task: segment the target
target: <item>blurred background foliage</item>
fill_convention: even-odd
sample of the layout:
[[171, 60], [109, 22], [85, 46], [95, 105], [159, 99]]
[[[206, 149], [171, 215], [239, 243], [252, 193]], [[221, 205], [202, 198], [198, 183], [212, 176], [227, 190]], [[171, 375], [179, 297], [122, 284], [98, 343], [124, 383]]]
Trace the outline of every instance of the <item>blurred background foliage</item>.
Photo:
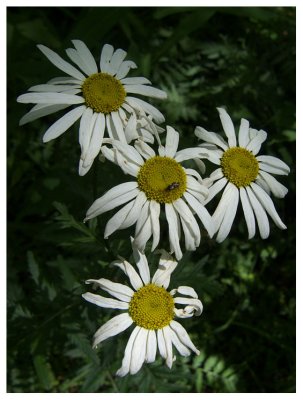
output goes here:
[[[295, 8], [168, 8], [63, 8], [7, 8], [8, 70], [8, 317], [8, 392], [295, 392], [295, 61]], [[94, 167], [85, 177], [78, 177], [77, 170], [79, 151], [76, 125], [57, 140], [43, 145], [41, 138], [47, 127], [59, 117], [59, 112], [19, 128], [18, 121], [28, 108], [14, 100], [31, 86], [62, 75], [35, 47], [39, 42], [64, 55], [64, 49], [71, 46], [70, 39], [83, 39], [98, 60], [102, 44], [109, 43], [126, 50], [138, 66], [133, 76], [146, 76], [155, 86], [168, 91], [168, 102], [153, 101], [165, 115], [167, 124], [174, 126], [181, 134], [181, 148], [197, 145], [193, 133], [195, 126], [200, 125], [211, 131], [222, 132], [216, 108], [225, 105], [238, 127], [242, 116], [250, 120], [252, 127], [268, 131], [268, 139], [261, 152], [279, 157], [291, 166], [291, 175], [280, 180], [290, 189], [284, 200], [275, 200], [276, 207], [289, 230], [280, 232], [273, 224], [270, 237], [264, 241], [257, 237], [249, 241], [243, 216], [240, 208], [230, 235], [221, 245], [203, 235], [200, 248], [195, 253], [186, 253], [174, 275], [170, 286], [189, 285], [195, 288], [204, 304], [203, 316], [183, 322], [202, 354], [185, 358], [178, 356], [170, 372], [159, 357], [153, 365], [145, 365], [137, 375], [118, 379], [114, 376], [121, 363], [129, 331], [108, 340], [97, 352], [91, 349], [91, 339], [95, 330], [115, 313], [83, 302], [80, 294], [86, 291], [84, 279], [105, 277], [116, 280], [124, 279], [120, 273], [107, 265], [119, 255], [129, 258], [130, 252], [129, 237], [134, 230], [119, 231], [105, 244], [102, 234], [109, 213], [85, 226], [81, 221], [92, 201], [112, 186], [128, 179], [113, 164], [95, 162]], [[168, 249], [165, 223], [161, 243]], [[157, 256], [151, 256], [151, 262], [155, 266]], [[216, 204], [215, 200], [209, 205], [212, 212]], [[207, 174], [211, 173], [211, 165], [207, 165]]]

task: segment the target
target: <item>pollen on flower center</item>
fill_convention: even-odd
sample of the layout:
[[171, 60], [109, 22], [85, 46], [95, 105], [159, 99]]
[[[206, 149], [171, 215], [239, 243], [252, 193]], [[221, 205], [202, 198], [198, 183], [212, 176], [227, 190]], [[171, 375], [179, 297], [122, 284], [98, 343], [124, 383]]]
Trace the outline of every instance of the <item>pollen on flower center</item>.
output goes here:
[[160, 203], [170, 203], [176, 200], [182, 196], [186, 189], [186, 173], [181, 165], [173, 159], [169, 157], [156, 156], [147, 160], [140, 169], [137, 177], [139, 189], [144, 192], [149, 200], [154, 200]]
[[231, 182], [239, 188], [240, 187], [247, 186], [256, 179], [259, 171], [259, 165], [257, 160], [255, 156], [249, 151], [244, 148], [240, 147], [233, 147], [225, 151], [221, 159], [221, 165], [224, 176]]
[[163, 328], [170, 323], [174, 316], [174, 300], [170, 293], [165, 290], [165, 289], [154, 284], [149, 284], [139, 289], [133, 296], [129, 305], [129, 313], [135, 324], [146, 329], [154, 330]]
[[111, 112], [116, 111], [120, 108], [123, 103], [126, 96], [126, 92], [123, 86], [120, 81], [115, 78], [111, 75], [103, 72], [93, 74], [86, 78], [82, 86], [82, 90], [86, 105], [91, 108], [96, 112], [102, 113], [106, 114]]

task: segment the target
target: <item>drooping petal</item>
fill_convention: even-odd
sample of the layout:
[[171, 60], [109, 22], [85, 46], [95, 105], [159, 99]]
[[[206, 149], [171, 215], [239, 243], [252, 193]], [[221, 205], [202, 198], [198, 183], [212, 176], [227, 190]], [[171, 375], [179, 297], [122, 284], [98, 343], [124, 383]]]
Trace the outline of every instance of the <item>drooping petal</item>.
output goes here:
[[83, 74], [70, 64], [64, 60], [56, 53], [47, 47], [43, 45], [37, 45], [37, 46], [42, 53], [49, 59], [49, 61], [62, 71], [73, 77], [82, 81], [82, 83], [85, 78]]
[[172, 343], [171, 336], [171, 329], [169, 326], [165, 326], [162, 331], [163, 331], [163, 336], [165, 344], [166, 350], [166, 365], [170, 368], [172, 367], [173, 361]]
[[286, 163], [276, 157], [263, 155], [259, 155], [261, 156], [256, 157], [259, 162], [259, 165], [260, 169], [268, 172], [280, 175], [287, 175], [290, 171], [290, 169]]
[[256, 217], [260, 233], [260, 235], [262, 239], [266, 239], [269, 235], [270, 230], [268, 218], [265, 211], [260, 203], [257, 199], [252, 190], [250, 187], [247, 187], [246, 190], [251, 204]]
[[205, 205], [209, 203], [226, 185], [228, 182], [228, 180], [224, 177], [223, 177], [216, 182], [209, 188], [209, 192], [208, 196], [205, 201], [204, 204]]
[[[173, 294], [176, 293], [177, 292], [183, 295], [189, 296], [193, 298], [198, 298], [198, 296], [196, 292], [192, 287], [186, 286], [180, 286], [169, 293]], [[173, 291], [174, 293], [172, 293]]]
[[212, 237], [216, 231], [215, 228], [212, 218], [204, 206], [191, 194], [187, 192], [186, 191], [183, 195], [189, 205], [197, 214], [200, 220], [207, 231], [210, 237]]
[[169, 228], [169, 237], [170, 247], [171, 251], [175, 253], [177, 260], [181, 259], [183, 254], [182, 253], [179, 242], [180, 238], [179, 232], [180, 230], [179, 224], [180, 224], [178, 215], [171, 203], [166, 203], [165, 206], [165, 211], [168, 224]]
[[128, 303], [113, 299], [108, 298], [88, 292], [85, 293], [81, 296], [86, 300], [100, 307], [106, 308], [123, 309], [128, 309]]
[[151, 200], [150, 203], [150, 213], [151, 227], [153, 239], [151, 251], [155, 251], [154, 250], [158, 245], [160, 238], [160, 220], [159, 222], [160, 214], [160, 205], [157, 201]]
[[178, 212], [182, 222], [183, 228], [186, 223], [187, 229], [188, 229], [188, 233], [187, 238], [190, 234], [194, 242], [194, 247], [195, 247], [199, 246], [201, 237], [200, 236], [200, 230], [195, 218], [189, 207], [187, 205], [185, 201], [180, 198], [175, 201], [174, 200], [173, 206], [177, 212]]
[[142, 251], [144, 251], [147, 242], [151, 236], [152, 234], [151, 222], [149, 206], [150, 205], [150, 201], [148, 200], [144, 205], [137, 221], [135, 233], [134, 244], [136, 246]]
[[129, 96], [128, 95], [125, 99], [125, 100], [130, 106], [139, 111], [142, 110], [148, 114], [152, 116], [155, 121], [155, 122], [160, 124], [164, 122], [165, 118], [161, 112], [153, 106], [143, 100]]
[[84, 159], [88, 148], [92, 133], [95, 121], [97, 117], [97, 113], [93, 113], [93, 110], [87, 107], [83, 114], [80, 121], [79, 138], [79, 142], [81, 149], [81, 158]]
[[111, 112], [110, 116], [113, 123], [113, 127], [115, 130], [115, 135], [122, 143], [126, 143], [126, 139], [123, 126], [119, 113], [117, 111], [115, 112]]
[[116, 230], [121, 229], [121, 226], [134, 206], [135, 200], [133, 200], [118, 211], [107, 223], [105, 227], [104, 234], [104, 238], [107, 239], [110, 235], [116, 231]]
[[146, 202], [147, 200], [146, 196], [144, 192], [140, 191], [136, 198], [132, 208], [127, 216], [120, 226], [120, 230], [128, 227], [136, 223], [141, 213], [142, 208]]
[[122, 361], [122, 365], [118, 371], [117, 370], [116, 375], [122, 377], [128, 374], [130, 370], [130, 364], [132, 356], [133, 349], [136, 338], [141, 328], [137, 325], [132, 332], [130, 336], [124, 352], [124, 357]]
[[169, 285], [170, 280], [170, 276], [177, 266], [178, 263], [164, 250], [160, 250], [161, 256], [159, 262], [158, 268], [155, 273], [152, 279], [152, 283], [156, 284], [158, 286], [162, 286], [166, 289]]
[[281, 229], [286, 229], [286, 227], [284, 223], [283, 223], [276, 210], [273, 202], [266, 192], [259, 186], [253, 182], [250, 185], [254, 193], [263, 207], [271, 217], [277, 226]]
[[167, 93], [162, 90], [152, 87], [153, 86], [139, 85], [134, 84], [132, 85], [124, 85], [124, 87], [127, 93], [138, 94], [155, 98], [164, 99], [168, 98], [167, 97]]
[[84, 167], [88, 166], [95, 158], [100, 152], [104, 135], [105, 127], [105, 119], [103, 114], [99, 113], [96, 118], [93, 128], [90, 141], [84, 161]]
[[99, 279], [90, 279], [86, 280], [85, 284], [90, 284], [92, 283], [96, 285], [111, 295], [124, 302], [125, 302], [129, 303], [134, 293], [132, 289], [125, 285], [119, 283], [113, 282], [107, 279], [103, 278]]
[[123, 61], [120, 66], [116, 74], [116, 78], [119, 79], [119, 80], [124, 78], [128, 73], [130, 69], [138, 68], [137, 67], [137, 65], [132, 61]]
[[[199, 126], [197, 126], [194, 132], [197, 137], [207, 142], [214, 144], [218, 146], [224, 150], [226, 150], [228, 149], [228, 145], [221, 135], [219, 135], [213, 132], [209, 132], [203, 128]], [[203, 143], [201, 146], [203, 147]]]
[[152, 148], [146, 143], [141, 139], [137, 140], [136, 140], [134, 145], [137, 151], [146, 159], [148, 159], [154, 157], [156, 154]]
[[240, 190], [240, 197], [243, 210], [246, 223], [248, 231], [248, 239], [251, 239], [255, 234], [255, 219], [254, 215], [253, 210], [246, 192], [246, 188], [241, 187]]
[[226, 212], [224, 212], [224, 216], [221, 220], [221, 222], [216, 239], [219, 243], [225, 240], [229, 233], [236, 214], [239, 198], [239, 189], [235, 186], [230, 183], [226, 186], [229, 190], [224, 194], [223, 192], [222, 198], [213, 216], [214, 220], [216, 220], [217, 212], [218, 209], [222, 200], [222, 207], [226, 207]]
[[180, 340], [174, 331], [170, 327], [170, 335], [172, 343], [180, 354], [183, 356], [189, 356], [191, 352], [190, 351]]
[[[199, 299], [180, 297], [175, 297], [174, 300], [175, 304], [183, 304], [191, 307], [191, 315], [193, 315], [193, 314], [197, 316], [201, 315], [203, 308], [201, 301]], [[188, 308], [190, 307], [185, 307]]]
[[170, 324], [170, 326], [172, 329], [176, 334], [181, 343], [190, 349], [198, 355], [200, 354], [199, 350], [196, 348], [189, 337], [189, 336], [185, 329], [181, 324], [176, 321], [172, 320]]
[[85, 106], [80, 106], [70, 111], [58, 120], [48, 128], [43, 137], [43, 142], [47, 142], [58, 137], [62, 134], [74, 124], [83, 114], [86, 108]]
[[149, 330], [148, 332], [147, 343], [147, 347], [145, 360], [147, 363], [151, 363], [155, 361], [157, 348], [157, 340], [155, 330]]
[[40, 105], [35, 105], [32, 109], [21, 118], [19, 122], [19, 126], [21, 126], [25, 124], [33, 121], [44, 116], [51, 114], [64, 109], [70, 106], [71, 105], [63, 105], [57, 104], [53, 105], [43, 104], [38, 104]]
[[167, 352], [164, 337], [163, 333], [163, 329], [158, 329], [157, 332], [157, 340], [159, 352], [161, 357], [165, 359], [166, 359], [167, 355]]
[[264, 171], [260, 171], [259, 174], [263, 178], [273, 194], [275, 196], [279, 198], [284, 198], [288, 191], [288, 189], [274, 178], [273, 176]]
[[108, 338], [116, 335], [122, 332], [128, 328], [133, 322], [132, 318], [130, 317], [128, 313], [123, 313], [114, 317], [107, 322], [98, 329], [94, 336], [93, 347], [95, 347], [102, 342]]
[[224, 131], [228, 139], [228, 141], [229, 147], [233, 147], [237, 146], [237, 142], [235, 132], [234, 125], [230, 117], [224, 108], [217, 108]]
[[137, 187], [137, 182], [127, 182], [116, 186], [108, 191], [101, 197], [94, 201], [94, 202], [88, 210], [84, 222], [94, 217], [103, 213], [119, 206], [133, 199], [139, 193], [139, 189]]
[[133, 375], [137, 373], [141, 368], [145, 360], [147, 352], [147, 344], [148, 330], [144, 328], [141, 328], [138, 333], [135, 339], [133, 346], [132, 353], [130, 361], [130, 374]]

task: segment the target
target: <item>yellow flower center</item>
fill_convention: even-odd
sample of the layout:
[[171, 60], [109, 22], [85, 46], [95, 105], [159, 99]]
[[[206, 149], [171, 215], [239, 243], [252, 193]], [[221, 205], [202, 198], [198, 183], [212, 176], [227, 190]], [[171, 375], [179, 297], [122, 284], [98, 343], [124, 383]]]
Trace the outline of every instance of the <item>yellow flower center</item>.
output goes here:
[[154, 200], [160, 203], [170, 203], [176, 200], [182, 196], [186, 189], [186, 174], [182, 166], [172, 158], [159, 156], [155, 156], [147, 160], [140, 169], [137, 177], [139, 189], [144, 192], [149, 200]]
[[254, 155], [249, 151], [244, 148], [240, 147], [233, 147], [225, 151], [221, 159], [221, 165], [224, 176], [231, 182], [239, 188], [245, 186], [247, 186], [256, 179], [259, 171], [259, 166], [258, 161]]
[[157, 286], [154, 284], [149, 284], [139, 289], [133, 296], [129, 305], [129, 313], [135, 324], [146, 329], [154, 330], [161, 329], [170, 323], [174, 317], [174, 298], [162, 287]]
[[107, 114], [111, 112], [116, 111], [120, 108], [123, 103], [126, 96], [126, 92], [121, 82], [109, 74], [105, 73], [95, 73], [86, 78], [82, 86], [82, 90], [86, 105], [94, 110], [95, 112]]

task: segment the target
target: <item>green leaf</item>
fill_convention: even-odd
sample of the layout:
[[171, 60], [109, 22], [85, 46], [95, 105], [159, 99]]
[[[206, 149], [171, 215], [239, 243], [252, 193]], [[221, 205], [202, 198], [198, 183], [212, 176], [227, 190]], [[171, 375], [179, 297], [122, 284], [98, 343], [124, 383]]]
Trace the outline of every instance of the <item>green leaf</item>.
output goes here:
[[38, 286], [39, 284], [39, 267], [34, 257], [34, 256], [33, 252], [29, 251], [27, 253], [28, 266], [32, 277], [34, 281]]
[[44, 390], [49, 391], [58, 383], [55, 377], [51, 367], [47, 360], [43, 355], [40, 354], [33, 357], [33, 361], [36, 373], [41, 385]]

